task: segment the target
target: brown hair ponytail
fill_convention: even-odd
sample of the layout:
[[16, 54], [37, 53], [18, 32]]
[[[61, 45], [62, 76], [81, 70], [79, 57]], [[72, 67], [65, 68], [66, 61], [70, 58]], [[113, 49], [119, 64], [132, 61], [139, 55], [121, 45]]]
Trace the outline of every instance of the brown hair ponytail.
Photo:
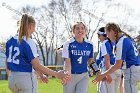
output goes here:
[[119, 36], [120, 38], [119, 33], [122, 33], [127, 36], [131, 39], [132, 39], [130, 35], [129, 35], [125, 32], [121, 30], [118, 24], [112, 23], [108, 23], [105, 28], [107, 31], [113, 30], [116, 34], [116, 39], [118, 42]]
[[131, 39], [133, 38], [125, 32], [123, 31], [121, 31], [122, 33]]
[[21, 19], [19, 33], [18, 38], [18, 42], [21, 43], [23, 35], [24, 37], [25, 35], [27, 40], [28, 37], [28, 25], [31, 23], [35, 23], [35, 21], [33, 17], [31, 16], [26, 15], [28, 14], [23, 14]]

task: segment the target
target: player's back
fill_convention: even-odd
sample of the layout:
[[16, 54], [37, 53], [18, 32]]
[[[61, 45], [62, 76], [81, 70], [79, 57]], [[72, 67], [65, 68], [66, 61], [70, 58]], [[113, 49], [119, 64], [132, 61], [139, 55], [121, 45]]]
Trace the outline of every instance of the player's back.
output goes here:
[[32, 72], [32, 68], [31, 61], [34, 57], [30, 46], [23, 38], [20, 44], [18, 41], [18, 36], [14, 36], [16, 37], [13, 37], [7, 41], [6, 46], [6, 53], [8, 65], [8, 68], [13, 71], [28, 72]]

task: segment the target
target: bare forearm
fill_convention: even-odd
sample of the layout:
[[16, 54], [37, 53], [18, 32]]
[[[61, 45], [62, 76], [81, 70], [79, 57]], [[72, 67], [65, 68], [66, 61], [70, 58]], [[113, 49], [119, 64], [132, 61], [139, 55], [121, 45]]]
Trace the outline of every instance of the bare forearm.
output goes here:
[[69, 62], [65, 62], [65, 70], [70, 72], [71, 74], [71, 63]]
[[123, 60], [116, 60], [115, 65], [114, 65], [103, 74], [107, 75], [112, 73], [121, 67], [122, 65]]
[[46, 67], [45, 67], [39, 63], [39, 59], [37, 58], [33, 59], [33, 62], [32, 62], [34, 69], [40, 72], [41, 73], [53, 76], [57, 76], [57, 72]]
[[39, 71], [40, 71], [39, 73], [41, 76], [41, 72], [40, 74], [41, 71], [43, 73], [48, 75], [55, 76], [57, 75], [57, 72], [48, 68], [43, 66], [44, 65], [41, 65], [35, 68], [36, 69]]
[[105, 75], [106, 76], [112, 73], [118, 69], [119, 69], [119, 67], [115, 65], [112, 66], [104, 73]]

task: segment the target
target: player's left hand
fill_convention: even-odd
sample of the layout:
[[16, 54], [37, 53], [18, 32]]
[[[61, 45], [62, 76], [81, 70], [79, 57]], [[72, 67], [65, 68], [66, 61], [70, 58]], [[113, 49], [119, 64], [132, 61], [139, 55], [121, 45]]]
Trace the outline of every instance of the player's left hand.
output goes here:
[[43, 74], [44, 75], [40, 76], [40, 80], [44, 83], [48, 83], [48, 81], [49, 81], [47, 76]]

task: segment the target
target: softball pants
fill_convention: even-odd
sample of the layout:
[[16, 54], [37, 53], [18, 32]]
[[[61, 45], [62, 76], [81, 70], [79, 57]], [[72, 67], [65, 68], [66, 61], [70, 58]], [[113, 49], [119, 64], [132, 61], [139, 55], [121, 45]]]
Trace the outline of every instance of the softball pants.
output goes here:
[[88, 85], [89, 75], [87, 71], [86, 73], [78, 74], [71, 74], [71, 80], [66, 84], [65, 84], [63, 88], [64, 88], [64, 93], [88, 93]]
[[11, 72], [10, 76], [8, 78], [9, 88], [12, 92], [13, 93], [37, 93], [37, 79], [35, 74], [34, 73], [24, 72]]

